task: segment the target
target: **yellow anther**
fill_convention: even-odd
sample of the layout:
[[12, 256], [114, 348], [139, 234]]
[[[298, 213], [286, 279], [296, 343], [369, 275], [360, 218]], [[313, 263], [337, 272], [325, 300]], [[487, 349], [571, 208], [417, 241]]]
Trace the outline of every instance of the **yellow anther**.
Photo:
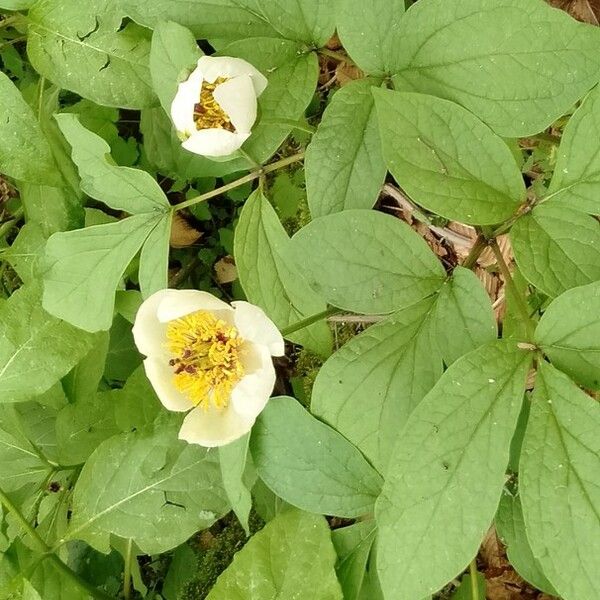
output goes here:
[[194, 120], [198, 130], [220, 128], [231, 132], [235, 132], [235, 127], [233, 126], [229, 117], [214, 98], [213, 94], [217, 86], [225, 82], [229, 78], [219, 77], [213, 83], [203, 82], [200, 94], [200, 100], [194, 107]]

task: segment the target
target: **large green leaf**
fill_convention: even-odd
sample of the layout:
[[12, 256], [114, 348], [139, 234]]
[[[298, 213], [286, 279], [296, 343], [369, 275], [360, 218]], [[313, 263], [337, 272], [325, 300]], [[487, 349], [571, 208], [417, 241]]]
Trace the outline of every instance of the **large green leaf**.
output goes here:
[[308, 203], [313, 218], [351, 208], [371, 208], [377, 199], [386, 174], [386, 168], [381, 151], [381, 145], [370, 81], [356, 81], [344, 87], [335, 93], [307, 150], [305, 162]]
[[528, 281], [549, 296], [556, 297], [568, 289], [600, 280], [600, 225], [597, 220], [576, 210], [550, 204], [539, 205], [530, 213], [520, 218], [511, 229], [510, 236], [518, 266]]
[[0, 136], [2, 140], [0, 147], [0, 172], [16, 179], [36, 184], [43, 183], [50, 185], [57, 185], [61, 183], [60, 177], [56, 172], [56, 166], [49, 146], [33, 112], [11, 80], [4, 73], [0, 72], [0, 102], [2, 106], [3, 116], [0, 120]]
[[528, 540], [519, 496], [514, 496], [505, 492], [502, 496], [495, 522], [498, 534], [506, 547], [507, 556], [511, 565], [527, 581], [535, 587], [551, 595], [556, 596], [556, 592], [544, 574], [539, 561], [534, 555]]
[[472, 224], [491, 224], [503, 221], [512, 215], [524, 198], [525, 188], [520, 171], [508, 146], [471, 112], [452, 102], [428, 95], [373, 89], [379, 122], [385, 160], [391, 173], [406, 192], [419, 204], [445, 217]]
[[324, 3], [317, 0], [303, 0], [291, 3], [281, 0], [166, 0], [159, 3], [149, 2], [145, 0], [121, 0], [121, 4], [126, 13], [137, 22], [153, 28], [162, 21], [171, 20], [189, 28], [198, 38], [239, 39], [280, 36], [318, 46], [324, 45], [334, 31], [333, 3]]
[[184, 80], [195, 66], [198, 59], [202, 54], [192, 33], [184, 27], [176, 23], [168, 21], [159, 23], [153, 32], [150, 56], [150, 68], [153, 86], [164, 110], [169, 114], [172, 101], [175, 96], [179, 82]]
[[381, 489], [382, 478], [368, 463], [358, 450], [338, 433], [313, 417], [293, 398], [281, 397], [271, 400], [257, 421], [252, 433], [251, 444], [252, 455], [260, 477], [278, 496], [297, 507], [319, 514], [328, 514], [352, 518], [370, 512]]
[[305, 110], [313, 98], [318, 79], [319, 69], [316, 53], [305, 51], [303, 45], [292, 41], [268, 38], [239, 40], [220, 50], [220, 54], [242, 58], [251, 63], [268, 78], [268, 86], [258, 99], [259, 119], [253, 128], [251, 136], [242, 148], [256, 161], [262, 163], [272, 156], [296, 125], [301, 125]]
[[543, 201], [552, 204], [558, 204], [569, 209], [575, 208], [600, 216], [600, 153], [591, 153], [590, 149], [595, 147], [600, 133], [600, 87], [596, 87], [587, 97], [569, 120], [563, 134], [558, 153], [555, 170], [548, 190], [549, 196]]
[[541, 0], [466, 0], [451, 2], [444, 0], [420, 0], [407, 11], [397, 33], [395, 85], [399, 88], [445, 97], [461, 104], [484, 120], [499, 134], [505, 137], [525, 136], [541, 131], [570, 108], [600, 77], [600, 59], [597, 52], [600, 36], [598, 29], [575, 21], [564, 12], [553, 9]]
[[111, 0], [96, 0], [84, 4], [76, 0], [38, 0], [28, 13], [29, 33], [27, 50], [30, 61], [37, 71], [60, 87], [69, 89], [102, 105], [131, 108], [139, 108], [153, 104], [155, 99], [150, 83], [150, 75], [148, 65], [150, 42], [148, 32], [135, 24], [128, 24], [121, 30], [123, 14]]
[[405, 223], [400, 220], [376, 211], [358, 209], [345, 211], [316, 219], [300, 230], [292, 239], [292, 250], [311, 287], [327, 302], [342, 309], [366, 313], [388, 313], [411, 305], [437, 291], [444, 281], [445, 273], [441, 265], [422, 238]]
[[[240, 281], [249, 300], [261, 307], [280, 329], [284, 328], [304, 318], [325, 310], [326, 305], [308, 285], [299, 273], [291, 257], [292, 245], [272, 206], [259, 190], [249, 197], [241, 212], [234, 239], [234, 253]], [[320, 322], [289, 336], [292, 340], [326, 356], [330, 353], [332, 342], [330, 330], [325, 322]]]
[[110, 157], [110, 147], [102, 138], [85, 128], [75, 114], [61, 114], [56, 116], [60, 129], [72, 148], [72, 158], [78, 168], [81, 179], [81, 189], [90, 196], [103, 202], [114, 209], [127, 211], [132, 214], [155, 212], [165, 212], [170, 206], [158, 183], [146, 172], [140, 169], [116, 166]]
[[569, 290], [557, 298], [548, 306], [537, 327], [535, 334], [535, 341], [549, 357], [555, 366], [566, 372], [578, 382], [593, 389], [600, 389], [600, 281], [592, 284]]
[[596, 568], [600, 562], [600, 489], [597, 484], [597, 476], [600, 471], [600, 408], [596, 402], [580, 390], [569, 378], [546, 363], [541, 362], [537, 376], [530, 417], [520, 463], [520, 492], [528, 538], [534, 553], [546, 575], [561, 597], [567, 600], [596, 600], [600, 591]]
[[141, 250], [139, 268], [139, 283], [143, 298], [146, 298], [160, 290], [168, 287], [168, 274], [170, 241], [172, 221], [172, 213], [169, 213], [160, 219], [148, 236]]
[[406, 425], [398, 434], [398, 442], [392, 453], [382, 494], [376, 503], [376, 518], [379, 527], [378, 568], [384, 595], [391, 597], [421, 598], [438, 590], [462, 571], [477, 552], [479, 545], [495, 514], [503, 486], [511, 441], [519, 413], [532, 354], [518, 349], [514, 342], [496, 341], [470, 353], [454, 363], [412, 413]]
[[183, 542], [199, 529], [206, 528], [229, 510], [221, 485], [217, 454], [213, 451], [178, 440], [176, 428], [163, 425], [154, 432], [117, 435], [103, 442], [86, 462], [76, 485], [73, 498], [73, 515], [68, 535], [69, 539], [84, 539], [99, 549], [106, 549], [109, 534], [132, 539], [144, 553], [152, 554], [167, 551]]
[[43, 306], [48, 312], [88, 331], [108, 330], [112, 322], [115, 290], [128, 266], [154, 228], [161, 222], [162, 218], [151, 214], [141, 214], [132, 216], [124, 220], [69, 232], [58, 232], [51, 237], [46, 245]]
[[272, 598], [279, 600], [342, 600], [343, 596], [334, 572], [335, 554], [327, 522], [322, 516], [310, 514], [295, 510], [287, 510], [270, 521], [263, 530], [254, 535], [242, 550], [235, 555], [232, 563], [221, 575], [208, 595], [206, 600], [221, 600], [227, 598], [239, 600], [254, 600]]
[[41, 308], [39, 290], [32, 286], [25, 286], [16, 292], [5, 302], [0, 305], [0, 402], [13, 402], [22, 401], [45, 392], [70, 371], [92, 346], [93, 337], [50, 315]]
[[339, 0], [336, 18], [337, 30], [344, 47], [357, 65], [364, 71], [372, 75], [390, 75], [395, 71], [396, 48], [402, 41], [398, 34], [405, 7], [405, 0], [373, 0], [367, 3], [361, 0]]
[[385, 472], [398, 433], [413, 410], [441, 376], [443, 369], [442, 358], [432, 332], [431, 321], [435, 308], [435, 298], [429, 298], [394, 314], [384, 321], [372, 326], [343, 346], [327, 361], [318, 373], [312, 392], [311, 411], [328, 423], [359, 448], [380, 472]]

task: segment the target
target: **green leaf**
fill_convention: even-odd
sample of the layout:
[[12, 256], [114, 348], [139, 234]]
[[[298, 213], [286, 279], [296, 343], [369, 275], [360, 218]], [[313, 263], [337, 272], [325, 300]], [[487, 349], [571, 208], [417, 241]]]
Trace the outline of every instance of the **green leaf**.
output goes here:
[[422, 238], [405, 223], [398, 219], [372, 210], [349, 210], [316, 219], [298, 232], [292, 239], [292, 250], [300, 268], [305, 274], [311, 287], [327, 302], [339, 308], [362, 313], [388, 313], [411, 305], [437, 291], [444, 281], [445, 273], [441, 265]]
[[574, 208], [600, 216], [600, 154], [590, 152], [590, 148], [595, 148], [600, 131], [600, 87], [595, 87], [569, 120], [564, 130], [558, 152], [553, 176], [548, 191], [549, 195], [545, 201], [551, 204], [557, 204], [570, 209]]
[[46, 392], [73, 368], [92, 346], [92, 337], [45, 312], [40, 305], [40, 292], [32, 286], [25, 286], [18, 290], [5, 302], [0, 305], [0, 387], [0, 402], [18, 402]]
[[142, 362], [143, 358], [139, 353], [135, 344], [132, 332], [132, 323], [124, 318], [121, 314], [116, 314], [110, 329], [110, 335], [109, 348], [106, 361], [104, 376], [108, 381], [115, 382], [121, 382], [128, 379]]
[[443, 285], [436, 303], [433, 327], [433, 334], [442, 354], [445, 364], [449, 365], [465, 354], [497, 338], [497, 326], [491, 301], [481, 282], [472, 271], [456, 266], [451, 277]]
[[149, 213], [132, 216], [121, 221], [68, 232], [58, 232], [51, 237], [46, 245], [43, 306], [48, 312], [88, 331], [106, 330], [110, 328], [113, 316], [115, 290], [129, 264], [151, 232], [162, 219]]
[[600, 280], [600, 226], [597, 220], [583, 213], [566, 207], [549, 204], [543, 204], [534, 208], [532, 212], [523, 216], [515, 223], [510, 232], [510, 236], [518, 266], [526, 279], [540, 290], [551, 297], [555, 297], [569, 289]]
[[520, 0], [464, 0], [460, 2], [448, 2], [444, 0], [427, 0], [414, 4], [406, 14], [396, 35], [400, 42], [397, 47], [394, 84], [398, 88], [440, 96], [458, 102], [478, 116], [503, 137], [523, 137], [543, 130], [564, 113], [597, 82], [600, 75], [600, 61], [597, 51], [600, 33], [596, 28], [576, 22], [564, 12], [553, 9], [540, 0], [533, 0], [525, 4]]
[[199, 529], [206, 528], [229, 510], [220, 483], [220, 474], [216, 453], [196, 445], [190, 445], [177, 439], [176, 428], [164, 426], [154, 432], [117, 435], [103, 442], [87, 460], [75, 487], [73, 499], [73, 515], [68, 535], [69, 539], [84, 539], [100, 550], [106, 549], [109, 534], [132, 539], [142, 552], [152, 554], [164, 552], [180, 544]]
[[280, 600], [342, 600], [343, 596], [334, 572], [335, 554], [326, 520], [322, 517], [295, 510], [289, 510], [278, 515], [250, 540], [234, 557], [232, 564], [220, 575], [215, 585], [207, 596], [207, 600], [220, 600], [226, 598], [245, 600], [276, 598]]
[[527, 537], [521, 504], [519, 496], [513, 496], [505, 492], [502, 496], [496, 518], [496, 526], [498, 534], [507, 548], [506, 551], [510, 564], [514, 567], [518, 574], [535, 587], [553, 596], [558, 595], [544, 574], [539, 561], [534, 555]]
[[534, 554], [546, 575], [560, 596], [566, 600], [594, 600], [598, 598], [599, 588], [596, 573], [600, 558], [600, 490], [595, 482], [600, 468], [600, 439], [597, 434], [600, 427], [600, 408], [596, 402], [584, 393], [567, 377], [546, 363], [541, 361], [537, 375], [530, 417], [520, 464], [520, 491], [527, 534]]
[[55, 117], [64, 136], [72, 147], [72, 157], [78, 168], [81, 179], [81, 189], [90, 196], [103, 202], [114, 209], [127, 211], [132, 214], [166, 211], [171, 207], [160, 187], [150, 174], [139, 169], [116, 166], [110, 158], [110, 147], [103, 139], [85, 128], [74, 114], [60, 114]]
[[257, 162], [263, 163], [275, 153], [293, 129], [293, 123], [298, 123], [302, 118], [315, 93], [319, 72], [317, 56], [312, 52], [306, 52], [303, 45], [286, 40], [261, 38], [240, 40], [220, 50], [220, 54], [245, 59], [253, 65], [268, 78], [268, 86], [258, 99], [258, 112], [260, 117], [252, 130], [252, 134], [242, 149]]
[[3, 108], [3, 116], [0, 122], [0, 136], [2, 140], [0, 147], [0, 171], [4, 174], [19, 180], [34, 183], [45, 183], [51, 185], [58, 185], [62, 182], [60, 176], [56, 172], [56, 166], [49, 146], [33, 112], [19, 91], [6, 74], [0, 72], [0, 102]]
[[385, 159], [391, 173], [405, 191], [420, 205], [447, 218], [478, 225], [498, 223], [510, 217], [524, 199], [525, 187], [520, 171], [507, 144], [469, 111], [449, 101], [427, 95], [377, 89], [373, 89]]
[[366, 574], [366, 568], [376, 536], [376, 530], [374, 521], [360, 521], [350, 526], [332, 531], [332, 539], [338, 558], [336, 570], [344, 595], [344, 600], [359, 600]]
[[145, 374], [144, 368], [140, 366], [131, 375], [122, 389], [113, 391], [115, 421], [120, 430], [124, 432], [141, 431], [150, 428], [163, 409], [163, 408]]
[[42, 229], [36, 222], [27, 222], [20, 228], [16, 238], [10, 247], [2, 253], [2, 258], [10, 264], [24, 284], [31, 283], [36, 283], [39, 279], [39, 262], [43, 255], [46, 242], [46, 238]]
[[555, 366], [564, 371], [584, 386], [594, 389], [600, 389], [600, 281], [592, 284], [569, 290], [557, 298], [548, 306], [537, 327], [535, 334], [535, 341], [551, 360]]
[[356, 81], [345, 86], [335, 93], [307, 150], [305, 162], [308, 201], [311, 214], [314, 218], [349, 208], [371, 208], [377, 199], [386, 174], [386, 169], [381, 150], [381, 145], [370, 81]]
[[412, 413], [404, 428], [398, 433], [398, 441], [391, 456], [386, 481], [375, 512], [379, 529], [378, 567], [383, 593], [387, 597], [421, 598], [438, 590], [463, 570], [473, 558], [496, 511], [504, 483], [510, 444], [520, 410], [532, 354], [520, 351], [514, 342], [495, 341], [466, 355], [454, 363]]
[[[234, 239], [234, 254], [240, 281], [249, 301], [260, 306], [280, 329], [326, 309], [326, 304], [311, 289], [299, 273], [292, 259], [293, 246], [270, 203], [258, 190], [249, 197], [241, 212]], [[304, 346], [324, 356], [330, 354], [332, 343], [331, 333], [326, 323], [322, 321], [289, 336], [291, 340]]]
[[144, 298], [147, 298], [155, 292], [168, 287], [168, 270], [171, 227], [172, 223], [172, 213], [170, 212], [163, 216], [149, 234], [142, 248], [140, 256], [139, 273], [139, 284]]
[[352, 518], [370, 512], [380, 491], [382, 480], [378, 473], [371, 467], [358, 450], [337, 432], [314, 418], [293, 398], [282, 397], [271, 400], [253, 428], [251, 442], [251, 451], [259, 476], [277, 495], [295, 506], [311, 512]]
[[435, 299], [427, 298], [414, 305], [395, 313], [384, 321], [370, 327], [364, 332], [351, 340], [329, 358], [318, 373], [312, 392], [311, 409], [314, 414], [332, 426], [360, 449], [380, 472], [385, 472], [398, 433], [413, 410], [441, 376], [443, 369], [442, 358], [432, 333], [431, 320], [435, 310]]
[[243, 479], [247, 464], [250, 435], [246, 434], [237, 440], [219, 448], [219, 459], [223, 484], [230, 504], [248, 537], [250, 534], [249, 517], [252, 506], [252, 499], [250, 490]]
[[203, 54], [198, 46], [192, 33], [186, 28], [174, 22], [168, 21], [157, 24], [153, 34], [150, 55], [150, 68], [153, 86], [164, 110], [169, 114], [171, 105], [177, 91], [178, 84], [187, 78], [188, 74], [196, 65], [198, 58]]
[[[466, 574], [461, 578], [460, 585], [452, 595], [451, 595], [449, 600], [473, 600], [472, 582], [471, 584], [472, 579], [470, 574]], [[478, 590], [479, 592], [479, 598], [486, 598], [486, 579], [479, 571], [476, 576]]]
[[362, 70], [371, 75], [385, 76], [394, 73], [396, 48], [402, 41], [398, 34], [405, 8], [405, 0], [373, 0], [368, 3], [358, 0], [340, 0], [336, 17], [338, 34], [344, 47], [352, 59]]
[[28, 13], [29, 33], [27, 50], [30, 61], [38, 72], [58, 86], [72, 91], [101, 105], [136, 109], [154, 104], [156, 99], [151, 87], [148, 63], [150, 48], [149, 36], [146, 30], [130, 22], [121, 29], [123, 15], [115, 4], [109, 0], [95, 0], [91, 3], [82, 3], [75, 0], [38, 0]]

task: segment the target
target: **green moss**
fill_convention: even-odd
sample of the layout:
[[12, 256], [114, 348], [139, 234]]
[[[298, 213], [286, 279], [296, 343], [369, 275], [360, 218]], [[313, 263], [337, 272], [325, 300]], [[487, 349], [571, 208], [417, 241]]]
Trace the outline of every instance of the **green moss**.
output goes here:
[[[215, 583], [218, 577], [231, 563], [235, 554], [244, 546], [247, 541], [246, 535], [234, 514], [230, 513], [214, 525], [210, 529], [200, 533], [191, 540], [190, 544], [198, 556], [198, 565], [196, 574], [184, 588], [180, 595], [180, 600], [204, 600]], [[264, 526], [264, 521], [252, 510], [249, 524], [252, 535]]]

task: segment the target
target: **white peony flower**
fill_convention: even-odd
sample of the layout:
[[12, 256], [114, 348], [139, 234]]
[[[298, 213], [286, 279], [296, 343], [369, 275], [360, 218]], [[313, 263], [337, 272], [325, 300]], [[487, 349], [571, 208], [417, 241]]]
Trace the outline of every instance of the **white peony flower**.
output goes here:
[[133, 330], [134, 339], [139, 351], [147, 357], [144, 361], [145, 371], [162, 404], [171, 411], [189, 412], [185, 418], [179, 434], [180, 439], [209, 447], [225, 445], [249, 432], [257, 417], [266, 405], [275, 384], [275, 372], [271, 357], [284, 355], [284, 341], [278, 329], [260, 308], [243, 301], [234, 302], [230, 305], [204, 291], [167, 289], [157, 292], [144, 301], [137, 313]]
[[210, 157], [226, 156], [239, 149], [249, 136], [257, 115], [257, 99], [267, 86], [267, 80], [257, 69], [247, 62], [239, 58], [203, 56], [198, 61], [197, 66], [186, 81], [179, 84], [177, 92], [171, 106], [171, 117], [180, 137], [184, 139], [182, 144], [184, 148], [194, 153]]

